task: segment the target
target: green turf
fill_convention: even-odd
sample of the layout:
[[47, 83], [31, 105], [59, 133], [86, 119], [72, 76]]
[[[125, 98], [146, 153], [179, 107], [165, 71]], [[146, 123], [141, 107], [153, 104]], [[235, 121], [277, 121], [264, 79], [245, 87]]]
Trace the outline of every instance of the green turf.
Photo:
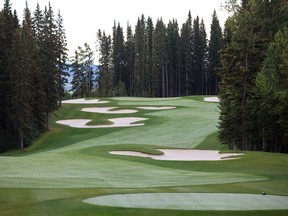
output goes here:
[[183, 210], [268, 210], [275, 209], [273, 210], [288, 209], [288, 196], [279, 196], [247, 194], [216, 193], [146, 193], [140, 194], [124, 194], [101, 196], [84, 200], [85, 203], [89, 203], [94, 205], [118, 207], [134, 208], [138, 208]]
[[[283, 154], [247, 152], [239, 160], [227, 161], [194, 162], [158, 161], [147, 158], [111, 155], [107, 152], [114, 150], [127, 150], [138, 151], [151, 154], [159, 154], [158, 148], [180, 148], [219, 149], [224, 152], [226, 148], [217, 141], [218, 104], [203, 102], [203, 97], [186, 97], [182, 98], [157, 99], [153, 98], [109, 98], [110, 104], [86, 105], [74, 105], [64, 104], [51, 120], [51, 129], [24, 152], [9, 152], [0, 157], [0, 215], [65, 215], [150, 215], [258, 215], [288, 215], [288, 210], [242, 211], [211, 211], [155, 209], [145, 209], [97, 206], [81, 202], [85, 199], [109, 194], [162, 193], [234, 193], [259, 194], [263, 191], [270, 195], [288, 196], [288, 172], [287, 168], [288, 156]], [[83, 107], [100, 107], [109, 106], [121, 109], [134, 109], [139, 111], [133, 114], [113, 114], [113, 118], [124, 117], [137, 117], [150, 118], [145, 122], [145, 126], [126, 128], [87, 129], [77, 129], [54, 123], [58, 120], [79, 118], [92, 119], [93, 123], [100, 124], [107, 122], [111, 115], [85, 112], [80, 112]], [[176, 109], [162, 111], [140, 110], [136, 106], [176, 106]]]

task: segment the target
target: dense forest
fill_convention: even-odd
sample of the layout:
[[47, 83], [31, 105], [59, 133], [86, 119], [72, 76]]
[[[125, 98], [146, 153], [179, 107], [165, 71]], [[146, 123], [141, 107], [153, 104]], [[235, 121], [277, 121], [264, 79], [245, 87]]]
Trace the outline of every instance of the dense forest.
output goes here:
[[218, 71], [220, 81], [219, 85], [220, 109], [220, 119], [219, 126], [220, 132], [219, 139], [225, 144], [229, 145], [229, 149], [252, 150], [259, 150], [275, 152], [288, 152], [288, 4], [287, 0], [242, 0], [241, 5], [238, 5], [230, 1], [229, 8], [234, 10], [234, 15], [229, 18], [226, 22], [224, 32], [224, 48], [221, 52], [221, 66]]
[[171, 20], [166, 25], [161, 18], [157, 19], [155, 26], [151, 16], [146, 19], [144, 15], [138, 18], [134, 31], [131, 25], [127, 26], [126, 35], [120, 23], [114, 23], [112, 35], [107, 35], [104, 31], [98, 30], [97, 39], [99, 58], [99, 65], [98, 70], [94, 69], [90, 66], [93, 58], [93, 52], [86, 43], [83, 47], [79, 47], [72, 59], [72, 70], [74, 74], [72, 84], [73, 96], [78, 97], [89, 96], [95, 94], [99, 96], [119, 96], [123, 95], [134, 96], [159, 97], [172, 97], [176, 96], [217, 94], [217, 79], [215, 71], [216, 67], [220, 66], [219, 52], [223, 47], [222, 32], [216, 12], [213, 12], [210, 35], [210, 40], [208, 40], [204, 21], [197, 16], [193, 20], [189, 11], [187, 20], [180, 28], [176, 19]]
[[0, 152], [15, 148], [23, 148], [29, 144], [43, 132], [47, 130], [49, 126], [49, 119], [51, 115], [61, 104], [61, 99], [64, 93], [64, 87], [66, 71], [68, 57], [67, 52], [65, 31], [63, 25], [63, 19], [59, 11], [56, 16], [50, 4], [42, 10], [38, 4], [32, 16], [27, 4], [24, 10], [23, 21], [20, 26], [16, 11], [12, 12], [11, 6], [9, 0], [5, 0], [3, 9], [0, 12], [0, 99], [1, 103], [0, 110]]
[[[288, 152], [288, 0], [242, 0], [239, 5], [236, 0], [227, 0], [223, 6], [231, 12], [222, 32], [216, 12], [212, 14], [208, 40], [205, 24], [197, 15], [194, 19], [189, 11], [185, 24], [179, 25], [175, 18], [166, 23], [160, 18], [154, 23], [151, 17], [140, 16], [135, 27], [128, 25], [125, 34], [122, 25], [115, 21], [111, 36], [102, 30], [98, 30], [96, 41], [98, 50], [93, 50], [86, 42], [83, 47], [79, 46], [73, 55], [69, 60], [63, 19], [59, 11], [56, 16], [50, 3], [42, 10], [38, 4], [33, 13], [29, 10], [27, 2], [21, 25], [16, 11], [12, 11], [10, 0], [5, 0], [0, 15], [0, 152], [15, 148], [24, 148], [42, 133], [49, 129], [49, 118], [61, 105], [68, 74], [68, 69], [72, 71], [72, 98], [96, 96], [127, 96], [164, 97], [195, 95], [218, 95], [220, 99], [219, 136], [220, 141], [231, 149], [279, 152]], [[95, 65], [95, 57], [99, 64]]]

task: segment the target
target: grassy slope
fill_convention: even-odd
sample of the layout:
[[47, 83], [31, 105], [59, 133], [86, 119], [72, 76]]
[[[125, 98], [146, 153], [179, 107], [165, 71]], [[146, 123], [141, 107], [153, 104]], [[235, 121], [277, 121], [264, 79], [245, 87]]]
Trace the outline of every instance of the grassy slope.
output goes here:
[[[55, 120], [73, 118], [91, 118], [96, 123], [105, 123], [111, 115], [87, 113], [79, 111], [84, 107], [91, 107], [95, 105], [66, 105], [58, 111], [56, 116], [51, 122], [51, 131], [45, 135], [36, 143], [19, 156], [15, 153], [9, 157], [0, 157], [0, 209], [1, 215], [165, 215], [275, 215], [275, 211], [230, 212], [226, 211], [192, 211], [144, 210], [103, 207], [98, 207], [80, 202], [82, 199], [106, 194], [152, 192], [200, 192], [257, 193], [264, 191], [270, 194], [288, 195], [287, 182], [288, 171], [285, 165], [288, 161], [287, 155], [249, 152], [241, 160], [214, 162], [167, 162], [141, 158], [109, 155], [107, 152], [111, 150], [136, 150], [151, 153], [158, 153], [154, 148], [161, 147], [190, 148], [196, 147], [202, 149], [224, 149], [216, 142], [217, 105], [212, 103], [205, 103], [200, 101], [201, 98], [187, 98], [171, 100], [164, 100], [146, 99], [140, 101], [136, 98], [122, 98], [118, 101], [111, 100], [110, 104], [101, 104], [96, 106], [119, 106], [123, 109], [146, 105], [162, 105], [177, 106], [176, 110], [162, 111], [149, 111], [141, 110], [136, 114], [114, 115], [112, 117], [129, 116], [149, 117], [145, 127], [100, 129], [75, 129], [55, 124]], [[277, 211], [277, 215], [287, 215], [288, 211]], [[155, 175], [161, 173], [161, 178]]]

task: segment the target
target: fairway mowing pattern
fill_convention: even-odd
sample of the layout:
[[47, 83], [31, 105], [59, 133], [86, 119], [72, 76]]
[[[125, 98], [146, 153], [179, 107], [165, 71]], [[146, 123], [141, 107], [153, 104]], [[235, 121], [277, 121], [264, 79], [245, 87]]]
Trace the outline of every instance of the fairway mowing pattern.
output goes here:
[[110, 195], [86, 199], [83, 202], [95, 205], [114, 207], [135, 208], [161, 209], [178, 210], [233, 210], [237, 211], [267, 210], [273, 210], [288, 209], [288, 197], [282, 196], [247, 194], [214, 193], [145, 193], [143, 194], [132, 194]]

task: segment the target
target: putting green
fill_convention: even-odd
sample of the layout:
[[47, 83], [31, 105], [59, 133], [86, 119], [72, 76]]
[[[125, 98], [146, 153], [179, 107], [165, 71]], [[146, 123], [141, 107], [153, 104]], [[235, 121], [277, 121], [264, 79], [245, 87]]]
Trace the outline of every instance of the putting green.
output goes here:
[[182, 210], [251, 210], [273, 210], [288, 209], [288, 196], [282, 196], [247, 194], [214, 193], [145, 193], [143, 194], [132, 194], [112, 195], [102, 196], [86, 199], [83, 202], [96, 205], [114, 207], [137, 208], [159, 209]]

